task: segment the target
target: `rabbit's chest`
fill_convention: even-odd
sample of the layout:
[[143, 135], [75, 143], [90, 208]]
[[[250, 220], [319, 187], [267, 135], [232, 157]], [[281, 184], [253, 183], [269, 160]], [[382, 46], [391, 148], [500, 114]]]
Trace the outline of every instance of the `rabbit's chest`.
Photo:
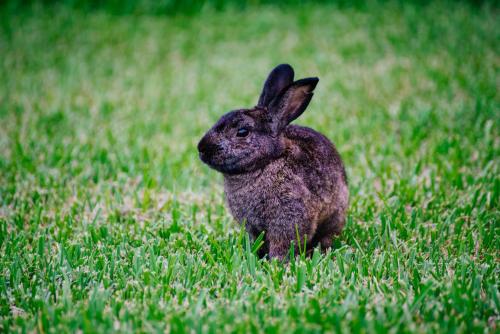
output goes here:
[[256, 182], [245, 187], [237, 189], [233, 189], [230, 187], [226, 187], [226, 199], [231, 212], [235, 218], [240, 223], [246, 222], [245, 224], [253, 229], [258, 229], [259, 232], [266, 228], [266, 223], [270, 218], [272, 212], [280, 209], [276, 204], [277, 202], [274, 194], [266, 190], [267, 188], [267, 184], [260, 182]]
[[[247, 180], [237, 183], [225, 182], [225, 190], [227, 203], [232, 214], [239, 223], [245, 223], [248, 230], [254, 234], [258, 234], [262, 231], [267, 229], [268, 224], [277, 219], [285, 212], [289, 210], [286, 206], [287, 201], [284, 199], [295, 199], [296, 201], [307, 202], [310, 194], [307, 188], [302, 184], [302, 180], [298, 178], [292, 173], [289, 172], [285, 166], [276, 166], [276, 169]], [[288, 203], [293, 203], [293, 201], [288, 201]]]

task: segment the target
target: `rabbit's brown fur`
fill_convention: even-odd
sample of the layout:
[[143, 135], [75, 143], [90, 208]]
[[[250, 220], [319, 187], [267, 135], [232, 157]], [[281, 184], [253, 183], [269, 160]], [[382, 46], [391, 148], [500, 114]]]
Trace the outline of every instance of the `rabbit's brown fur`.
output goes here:
[[261, 232], [265, 232], [264, 244], [259, 254], [284, 259], [293, 240], [298, 244], [297, 233], [303, 246], [305, 241], [309, 248], [319, 244], [324, 249], [330, 247], [333, 235], [340, 233], [344, 225], [348, 199], [348, 192], [346, 176], [342, 161], [333, 144], [323, 135], [309, 128], [289, 124], [304, 111], [312, 97], [318, 78], [310, 78], [293, 81], [293, 69], [287, 64], [277, 66], [271, 73], [266, 82], [257, 107], [233, 111], [223, 116], [202, 139], [198, 146], [201, 159], [211, 167], [223, 173], [225, 194], [231, 212], [238, 222], [244, 223], [252, 238], [256, 238]]

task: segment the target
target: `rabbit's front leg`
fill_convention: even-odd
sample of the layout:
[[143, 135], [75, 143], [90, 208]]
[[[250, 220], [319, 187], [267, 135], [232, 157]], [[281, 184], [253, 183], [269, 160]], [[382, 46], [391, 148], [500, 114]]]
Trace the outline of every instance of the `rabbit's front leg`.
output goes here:
[[[305, 215], [298, 215], [294, 217], [286, 216], [272, 222], [269, 225], [267, 240], [269, 245], [269, 258], [276, 258], [280, 260], [286, 260], [292, 240], [294, 242], [295, 254], [297, 254], [299, 249], [298, 245], [300, 244], [301, 249], [305, 249], [305, 243], [309, 243], [311, 240], [311, 236], [315, 233], [312, 230], [311, 225]], [[298, 236], [300, 240], [296, 240]]]
[[269, 255], [270, 259], [275, 258], [281, 261], [285, 260], [288, 254], [289, 249], [291, 240], [271, 240], [270, 242], [270, 246]]

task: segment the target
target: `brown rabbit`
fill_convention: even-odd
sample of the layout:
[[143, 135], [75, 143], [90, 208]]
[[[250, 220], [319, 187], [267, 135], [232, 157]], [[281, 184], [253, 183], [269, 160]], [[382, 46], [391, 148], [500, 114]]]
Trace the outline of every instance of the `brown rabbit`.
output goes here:
[[346, 211], [348, 204], [348, 190], [345, 170], [341, 159], [333, 144], [323, 135], [309, 128], [289, 124], [303, 113], [310, 101], [319, 78], [307, 78], [293, 81], [294, 73], [291, 65], [281, 64], [273, 70], [266, 81], [257, 105], [253, 108], [234, 110], [224, 115], [205, 135], [198, 144], [199, 155], [201, 160], [224, 175], [224, 188], [230, 211], [239, 223], [244, 223], [249, 234], [254, 239], [264, 230], [264, 244], [259, 251], [260, 257], [268, 254], [272, 258], [286, 259], [292, 240], [296, 245], [306, 243], [308, 250], [319, 244], [324, 249], [331, 246], [333, 235], [339, 234], [344, 227]]

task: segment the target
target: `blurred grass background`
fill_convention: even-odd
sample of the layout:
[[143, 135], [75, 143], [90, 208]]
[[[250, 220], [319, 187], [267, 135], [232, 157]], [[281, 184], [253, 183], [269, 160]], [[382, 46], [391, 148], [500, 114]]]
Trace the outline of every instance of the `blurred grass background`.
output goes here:
[[[359, 10], [369, 10], [385, 4], [404, 4], [406, 1], [394, 0], [320, 0], [288, 0], [284, 1], [270, 0], [206, 0], [202, 1], [198, 0], [121, 0], [34, 0], [25, 1], [15, 0], [6, 1], [9, 9], [18, 9], [35, 4], [47, 6], [48, 5], [63, 5], [69, 8], [87, 12], [98, 10], [117, 15], [127, 14], [170, 15], [190, 15], [205, 11], [245, 10], [251, 8], [262, 8], [266, 6], [270, 6], [282, 8], [292, 7], [296, 10], [300, 10], [304, 6], [328, 5], [337, 8], [353, 8]], [[454, 3], [461, 2], [476, 7], [486, 5], [497, 8], [498, 4], [495, 0], [460, 0], [458, 1], [442, 1], [446, 5], [453, 6]], [[421, 5], [425, 6], [433, 3], [433, 0], [414, 0], [410, 1], [412, 5]]]
[[[499, 326], [498, 262], [499, 236], [499, 52], [500, 28], [496, 2], [298, 2], [284, 5], [270, 2], [116, 1], [20, 2], [4, 2], [0, 8], [0, 318], [2, 331], [83, 332], [183, 331], [188, 327], [197, 331], [282, 332], [287, 331], [414, 332], [496, 332]], [[288, 266], [256, 260], [251, 246], [224, 206], [220, 176], [198, 162], [196, 144], [202, 135], [225, 111], [254, 105], [268, 71], [282, 61], [294, 65], [297, 77], [317, 76], [321, 78], [312, 103], [297, 123], [315, 128], [335, 142], [346, 164], [352, 197], [347, 227], [331, 252], [308, 259], [299, 258]]]

